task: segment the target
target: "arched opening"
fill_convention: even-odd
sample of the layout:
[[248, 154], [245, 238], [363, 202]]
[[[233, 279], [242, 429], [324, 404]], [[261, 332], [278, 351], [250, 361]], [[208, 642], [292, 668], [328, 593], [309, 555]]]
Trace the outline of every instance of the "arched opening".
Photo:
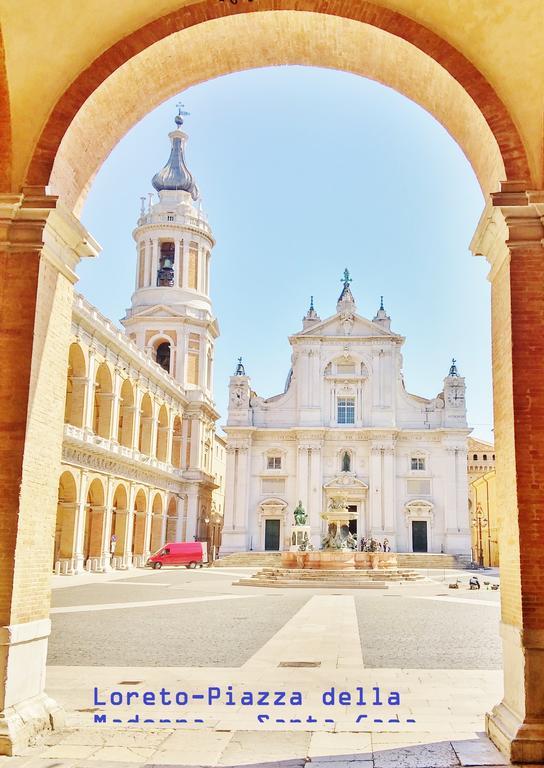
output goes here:
[[67, 375], [65, 411], [64, 422], [77, 427], [82, 428], [84, 424], [85, 403], [87, 387], [86, 370], [86, 363], [84, 354], [79, 344], [73, 342], [70, 346], [69, 353]]
[[83, 554], [85, 566], [91, 570], [101, 570], [103, 566], [102, 558], [103, 554], [106, 516], [105, 501], [105, 492], [103, 483], [101, 479], [95, 478], [91, 483], [87, 494], [87, 498], [84, 534]]
[[112, 376], [109, 367], [105, 362], [99, 365], [96, 375], [94, 386], [95, 391], [94, 398], [93, 430], [95, 434], [103, 438], [107, 439], [111, 438], [112, 428], [113, 398], [114, 398]]
[[152, 511], [151, 534], [151, 541], [150, 548], [151, 552], [156, 552], [164, 545], [163, 526], [163, 502], [160, 494], [156, 493], [153, 500]]
[[175, 468], [181, 469], [182, 447], [182, 421], [180, 416], [175, 416], [173, 424], [173, 431], [172, 448], [171, 463]]
[[132, 384], [128, 378], [122, 384], [120, 395], [119, 414], [118, 422], [117, 439], [120, 445], [129, 448], [133, 446], [135, 416], [134, 397], [134, 389]]
[[135, 556], [144, 554], [146, 547], [146, 528], [147, 502], [145, 493], [141, 488], [136, 495], [134, 503], [134, 520], [132, 546], [132, 554]]
[[170, 374], [171, 347], [170, 342], [164, 341], [157, 346], [155, 355], [156, 357], [156, 362], [165, 370]]
[[173, 287], [175, 283], [174, 273], [175, 243], [172, 241], [164, 241], [160, 243], [159, 266], [157, 274], [157, 286], [164, 287]]
[[53, 567], [62, 572], [73, 572], [77, 530], [77, 483], [72, 473], [67, 471], [62, 473], [59, 482], [54, 546]]
[[168, 447], [169, 421], [168, 412], [166, 406], [162, 405], [159, 410], [158, 420], [157, 441], [157, 445], [156, 456], [159, 461], [166, 462], [168, 458]]
[[112, 558], [112, 565], [127, 565], [126, 556], [128, 548], [130, 529], [130, 521], [127, 490], [123, 484], [119, 484], [115, 490], [113, 498], [112, 509], [111, 534], [109, 543], [110, 547], [110, 554]]
[[[479, 60], [462, 37], [456, 48], [445, 41], [451, 38], [446, 27], [439, 25], [427, 6], [421, 4], [417, 15], [424, 23], [368, 2], [353, 4], [353, 12], [339, 2], [327, 3], [328, 23], [340, 25], [341, 33], [320, 37], [317, 28], [302, 11], [272, 14], [286, 24], [283, 34], [264, 20], [268, 13], [254, 14], [263, 30], [259, 39], [251, 28], [250, 13], [240, 13], [232, 17], [233, 25], [223, 37], [228, 56], [214, 45], [202, 46], [202, 36], [181, 46], [172, 31], [189, 36], [189, 25], [199, 34], [214, 35], [214, 15], [224, 13], [226, 4], [209, 1], [178, 10], [139, 29], [137, 18], [129, 27], [135, 31], [109, 48], [110, 41], [100, 41], [95, 63], [91, 65], [92, 54], [65, 79], [73, 84], [63, 92], [64, 85], [51, 84], [60, 96], [57, 106], [47, 102], [42, 108], [49, 117], [31, 161], [27, 155], [15, 156], [14, 170], [1, 178], [11, 179], [17, 192], [25, 179], [31, 186], [45, 188], [62, 137], [69, 137], [65, 149], [58, 153], [54, 182], [68, 206], [77, 205], [95, 171], [115, 143], [114, 132], [120, 136], [150, 105], [148, 94], [127, 87], [123, 77], [138, 77], [143, 86], [156, 87], [156, 100], [166, 97], [155, 84], [160, 81], [169, 83], [165, 88], [187, 87], [164, 73], [162, 78], [143, 76], [145, 62], [128, 61], [148, 45], [162, 65], [170, 58], [181, 71], [176, 55], [168, 57], [158, 43], [163, 37], [171, 42], [173, 52], [182, 49], [194, 67], [187, 67], [189, 83], [212, 76], [216, 69], [221, 74], [233, 67], [251, 66], [251, 48], [256, 64], [272, 56], [276, 63], [311, 62], [317, 58], [322, 65], [331, 66], [340, 61], [351, 70], [366, 74], [351, 58], [354, 49], [359, 57], [369, 51], [380, 68], [374, 76], [426, 106], [445, 124], [465, 150], [475, 168], [485, 193], [497, 190], [500, 179], [520, 180], [519, 189], [509, 188], [516, 194], [538, 186], [541, 179], [541, 154], [525, 133], [527, 153], [506, 107], [478, 70], [469, 62]], [[505, 622], [514, 629], [528, 617], [533, 631], [541, 630], [540, 618], [530, 610], [536, 596], [526, 587], [522, 607], [520, 577], [518, 529], [539, 505], [527, 486], [518, 496], [522, 510], [518, 517], [516, 504], [505, 490], [505, 534], [512, 543], [512, 581], [504, 608]], [[523, 387], [517, 369], [524, 365], [518, 354], [512, 376], [507, 362], [500, 370], [506, 370], [507, 385], [496, 384], [505, 416], [498, 438], [499, 452], [510, 460], [516, 451], [520, 466], [533, 448], [528, 443], [525, 449], [515, 443], [512, 435], [513, 413], [525, 399], [525, 389], [532, 390], [530, 378]], [[494, 318], [499, 333], [510, 339], [510, 272], [504, 267], [495, 287]], [[519, 305], [524, 283], [523, 272], [533, 264], [523, 252], [512, 266], [513, 286], [512, 305]], [[125, 60], [129, 65], [117, 80], [98, 93], [103, 79]], [[529, 434], [534, 411], [528, 404], [517, 422], [520, 431]], [[348, 28], [353, 20], [364, 30], [365, 38], [356, 40]], [[115, 122], [102, 104], [114, 101], [119, 107]], [[191, 52], [214, 50], [215, 65]], [[117, 92], [133, 97], [136, 107], [116, 100]], [[108, 131], [97, 130], [100, 111], [104, 122], [116, 125]], [[216, 20], [219, 32], [227, 31], [231, 19]], [[524, 112], [514, 116], [522, 131], [525, 127]], [[522, 341], [524, 329], [518, 325], [514, 334], [516, 342]], [[89, 113], [85, 114], [80, 104], [89, 96]], [[481, 58], [480, 71], [487, 71], [485, 56]], [[500, 77], [493, 78], [499, 90], [504, 89]], [[515, 496], [517, 482], [513, 478], [511, 496]], [[258, 10], [273, 6], [264, 0]], [[524, 696], [516, 691], [515, 704]], [[516, 659], [525, 655], [516, 647]], [[341, 18], [352, 12], [356, 19]], [[520, 687], [525, 684], [519, 674]]]
[[145, 393], [142, 399], [140, 410], [141, 414], [140, 419], [138, 450], [147, 455], [151, 455], [153, 431], [153, 407], [151, 398], [149, 394]]
[[169, 500], [167, 510], [167, 517], [166, 536], [165, 538], [166, 542], [174, 542], [178, 540], [176, 533], [177, 529], [177, 506], [176, 497], [172, 496]]

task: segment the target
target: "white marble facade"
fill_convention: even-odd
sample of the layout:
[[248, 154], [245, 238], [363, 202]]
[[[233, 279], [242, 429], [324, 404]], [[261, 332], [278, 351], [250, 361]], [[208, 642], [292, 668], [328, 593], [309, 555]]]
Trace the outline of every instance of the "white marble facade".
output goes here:
[[432, 400], [407, 393], [404, 385], [401, 350], [405, 339], [390, 329], [390, 319], [382, 305], [372, 321], [357, 314], [347, 269], [335, 314], [321, 321], [311, 303], [301, 330], [290, 337], [292, 365], [283, 394], [264, 399], [253, 392], [241, 360], [229, 386], [225, 515], [222, 552], [277, 550], [288, 549], [294, 509], [300, 499], [309, 516], [314, 547], [319, 548], [325, 524], [320, 517], [330, 498], [343, 496], [357, 513], [353, 529], [360, 543], [361, 537], [388, 538], [394, 552], [424, 551], [466, 554], [470, 552], [467, 470], [467, 429], [464, 381], [453, 362], [441, 392]]

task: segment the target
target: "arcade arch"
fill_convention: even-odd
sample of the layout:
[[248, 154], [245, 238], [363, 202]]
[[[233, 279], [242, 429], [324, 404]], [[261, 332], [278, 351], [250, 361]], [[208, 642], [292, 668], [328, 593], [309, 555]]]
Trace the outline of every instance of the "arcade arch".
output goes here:
[[85, 356], [80, 345], [76, 343], [71, 343], [69, 351], [66, 390], [65, 415], [64, 422], [80, 428], [84, 426], [85, 411], [86, 387], [87, 382], [86, 375], [86, 363]]

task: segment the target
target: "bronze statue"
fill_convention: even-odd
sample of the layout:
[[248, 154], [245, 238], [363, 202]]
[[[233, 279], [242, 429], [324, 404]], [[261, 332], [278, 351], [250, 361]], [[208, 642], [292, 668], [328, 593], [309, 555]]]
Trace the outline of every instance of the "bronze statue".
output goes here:
[[295, 525], [300, 526], [306, 525], [308, 517], [302, 505], [301, 499], [299, 501], [298, 506], [295, 508], [294, 513]]

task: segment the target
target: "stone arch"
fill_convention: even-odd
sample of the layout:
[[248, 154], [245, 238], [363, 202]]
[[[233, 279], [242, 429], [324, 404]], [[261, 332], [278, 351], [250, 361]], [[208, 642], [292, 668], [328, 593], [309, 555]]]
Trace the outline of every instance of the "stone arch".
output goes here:
[[104, 539], [104, 528], [106, 520], [105, 493], [104, 480], [100, 477], [94, 477], [90, 483], [87, 493], [87, 498], [85, 520], [83, 550], [83, 556], [85, 565], [90, 558], [93, 568], [100, 568], [100, 563], [94, 563], [93, 560], [101, 560], [103, 553]]
[[74, 570], [74, 563], [77, 529], [77, 516], [78, 482], [72, 471], [62, 471], [59, 482], [53, 560], [53, 568], [58, 562], [61, 572], [68, 572]]
[[[79, 208], [81, 199], [101, 163], [128, 129], [154, 106], [191, 85], [230, 72], [267, 65], [296, 64], [325, 66], [352, 71], [390, 86], [425, 107], [448, 129], [470, 160], [485, 192], [496, 190], [500, 179], [531, 180], [531, 168], [518, 130], [502, 101], [483, 74], [459, 51], [432, 30], [398, 12], [364, 0], [351, 4], [334, 0], [324, 5], [310, 0], [301, 11], [296, 0], [285, 0], [280, 11], [273, 0], [261, 0], [257, 8], [246, 2], [233, 9], [215, 0], [204, 0], [179, 9], [137, 29], [108, 48], [75, 79], [59, 99], [41, 133], [26, 174], [26, 184], [44, 186], [49, 182], [69, 206]], [[115, 119], [110, 118], [112, 98], [116, 105]], [[534, 176], [542, 172], [532, 157]], [[213, 58], [202, 55], [205, 50], [213, 50]]]
[[182, 420], [180, 415], [175, 415], [173, 422], [173, 436], [172, 440], [171, 463], [175, 468], [181, 469], [182, 463]]
[[134, 520], [132, 546], [132, 555], [144, 555], [146, 546], [146, 528], [147, 500], [146, 493], [143, 488], [140, 488], [135, 495], [134, 506]]
[[130, 379], [125, 379], [121, 387], [120, 396], [117, 437], [119, 444], [130, 449], [133, 444], [134, 435], [135, 413], [135, 399], [134, 386]]
[[130, 520], [128, 498], [129, 500], [129, 492], [127, 487], [124, 483], [119, 482], [114, 491], [112, 505], [111, 536], [116, 538], [114, 548], [110, 538], [110, 552], [113, 557], [119, 557], [124, 558], [127, 552], [130, 528]]
[[167, 520], [165, 542], [173, 542], [177, 540], [176, 529], [177, 531], [177, 497], [171, 495], [168, 501], [167, 510]]
[[165, 463], [168, 459], [169, 428], [169, 414], [167, 408], [163, 403], [159, 409], [158, 418], [157, 438], [156, 455], [158, 460]]
[[153, 498], [152, 507], [151, 540], [150, 548], [151, 552], [156, 552], [164, 545], [163, 522], [163, 500], [160, 493], [156, 492]]
[[80, 345], [76, 342], [70, 345], [68, 360], [65, 409], [64, 422], [80, 428], [84, 427], [86, 393], [87, 391], [87, 365], [85, 355]]
[[140, 407], [140, 418], [139, 435], [138, 448], [140, 452], [151, 456], [153, 429], [153, 402], [148, 392], [143, 395]]
[[114, 394], [113, 387], [113, 377], [110, 369], [107, 363], [103, 362], [98, 367], [95, 378], [94, 387], [94, 398], [93, 429], [94, 433], [102, 438], [109, 439], [112, 433], [112, 425], [113, 403]]

